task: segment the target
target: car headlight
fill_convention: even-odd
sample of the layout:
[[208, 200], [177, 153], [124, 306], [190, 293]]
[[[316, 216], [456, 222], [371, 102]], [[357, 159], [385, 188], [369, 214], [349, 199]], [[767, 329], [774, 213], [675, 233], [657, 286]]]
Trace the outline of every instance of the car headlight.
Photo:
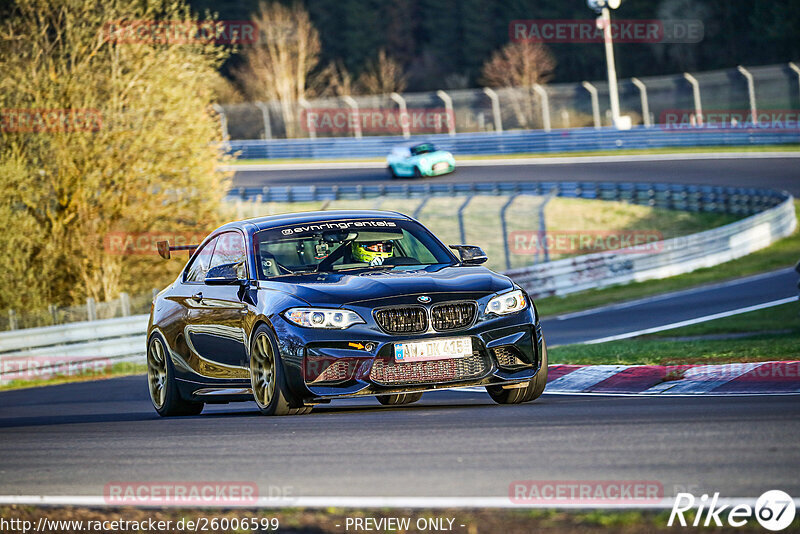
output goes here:
[[519, 289], [493, 297], [488, 303], [486, 309], [486, 314], [504, 315], [516, 312], [525, 309], [527, 305], [526, 299], [524, 293]]
[[313, 328], [336, 329], [345, 329], [352, 325], [365, 322], [358, 314], [350, 310], [330, 309], [304, 308], [293, 308], [284, 312], [284, 317], [291, 322], [299, 326]]

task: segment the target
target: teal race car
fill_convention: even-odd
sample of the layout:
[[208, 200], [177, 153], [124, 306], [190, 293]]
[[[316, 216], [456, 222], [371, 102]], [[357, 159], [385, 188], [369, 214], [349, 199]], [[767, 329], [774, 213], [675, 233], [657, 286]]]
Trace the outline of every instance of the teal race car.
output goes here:
[[401, 145], [394, 148], [387, 158], [387, 170], [391, 178], [406, 177], [413, 177], [436, 176], [449, 173], [455, 171], [455, 161], [451, 153], [443, 150], [437, 150], [432, 143], [413, 144]]

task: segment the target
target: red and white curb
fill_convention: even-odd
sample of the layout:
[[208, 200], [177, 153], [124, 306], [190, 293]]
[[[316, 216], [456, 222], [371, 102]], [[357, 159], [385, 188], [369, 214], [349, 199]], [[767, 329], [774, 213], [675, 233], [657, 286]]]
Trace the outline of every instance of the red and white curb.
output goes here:
[[647, 395], [719, 395], [742, 394], [800, 394], [800, 361], [769, 361], [754, 363], [737, 363], [713, 365], [681, 365], [669, 366], [647, 365], [549, 365], [546, 393], [638, 394]]

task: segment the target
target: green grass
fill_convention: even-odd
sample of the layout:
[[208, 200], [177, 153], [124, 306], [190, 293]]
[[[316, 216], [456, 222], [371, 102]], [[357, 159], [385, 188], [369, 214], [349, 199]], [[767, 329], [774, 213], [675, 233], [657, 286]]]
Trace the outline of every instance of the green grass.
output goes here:
[[145, 374], [147, 365], [129, 362], [119, 362], [113, 364], [108, 372], [90, 372], [72, 375], [66, 375], [56, 376], [47, 379], [25, 380], [14, 380], [5, 384], [0, 384], [0, 391], [4, 391], [62, 384], [69, 383], [89, 381], [124, 376]]
[[[790, 145], [738, 146], [679, 147], [654, 148], [650, 149], [630, 149], [587, 151], [540, 153], [528, 153], [501, 155], [458, 155], [457, 161], [503, 159], [549, 158], [556, 157], [584, 157], [614, 155], [633, 155], [703, 153], [738, 153], [777, 152], [795, 152], [800, 151], [800, 145], [788, 144]], [[353, 163], [384, 162], [386, 158], [313, 159], [285, 158], [283, 159], [237, 159], [227, 163], [231, 165], [314, 163]]]
[[[738, 259], [715, 266], [664, 279], [641, 282], [582, 292], [569, 295], [543, 298], [536, 301], [537, 307], [543, 316], [557, 315], [625, 301], [732, 279], [793, 266], [800, 258], [800, 231], [796, 231], [793, 235], [780, 240], [770, 246]], [[795, 201], [795, 210], [800, 220], [800, 201]]]
[[[548, 351], [549, 363], [576, 364], [671, 365], [697, 363], [733, 363], [800, 359], [800, 303], [792, 303], [698, 324], [631, 339], [591, 345], [570, 345], [552, 348]], [[730, 339], [663, 340], [662, 337], [680, 337], [729, 334], [730, 333], [754, 333], [752, 336]], [[768, 332], [789, 330], [779, 334]]]

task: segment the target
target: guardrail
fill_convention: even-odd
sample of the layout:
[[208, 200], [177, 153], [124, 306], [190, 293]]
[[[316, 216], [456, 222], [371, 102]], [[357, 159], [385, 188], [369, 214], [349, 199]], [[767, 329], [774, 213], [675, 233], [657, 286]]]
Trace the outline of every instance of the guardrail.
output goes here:
[[[535, 297], [561, 295], [586, 289], [676, 275], [704, 267], [710, 267], [748, 254], [792, 233], [797, 225], [792, 196], [787, 193], [764, 189], [661, 184], [571, 182], [549, 183], [487, 184], [437, 184], [379, 189], [365, 187], [354, 190], [354, 194], [376, 197], [379, 193], [400, 195], [495, 194], [499, 195], [555, 193], [559, 196], [622, 201], [690, 211], [722, 211], [752, 215], [728, 225], [699, 233], [667, 240], [650, 246], [656, 252], [633, 254], [624, 252], [590, 254], [507, 271], [508, 275]], [[141, 360], [145, 350], [146, 314], [130, 317], [37, 328], [0, 333], [0, 381], [19, 367], [7, 363], [17, 361], [52, 362], [104, 360], [120, 361]], [[276, 197], [285, 200], [323, 199], [335, 195], [350, 194], [350, 189], [276, 188]], [[272, 190], [260, 194], [272, 195]]]
[[[763, 145], [800, 143], [800, 130], [777, 130], [754, 128], [745, 129], [695, 128], [638, 127], [628, 130], [605, 127], [564, 129], [548, 131], [529, 130], [494, 133], [432, 134], [418, 137], [456, 155], [471, 155], [560, 152], [678, 147]], [[329, 159], [386, 157], [394, 145], [410, 142], [401, 136], [376, 136], [359, 138], [342, 137], [336, 138], [261, 140], [241, 140], [228, 142], [228, 152], [242, 159], [301, 158]]]

